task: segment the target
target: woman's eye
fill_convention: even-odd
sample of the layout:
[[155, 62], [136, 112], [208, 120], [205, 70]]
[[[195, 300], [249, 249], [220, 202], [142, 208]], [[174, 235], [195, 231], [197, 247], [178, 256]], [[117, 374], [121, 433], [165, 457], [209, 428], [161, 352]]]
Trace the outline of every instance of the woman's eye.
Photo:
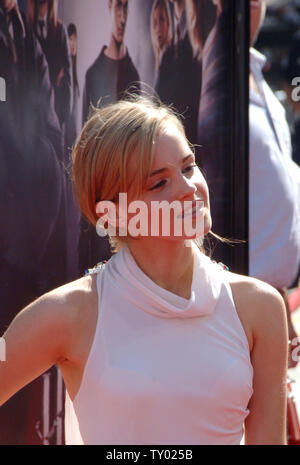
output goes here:
[[[187, 173], [191, 173], [193, 172], [195, 167], [197, 167], [197, 165], [196, 164], [192, 164], [183, 169], [183, 173], [185, 174]], [[163, 186], [167, 182], [166, 180], [162, 180], [148, 190], [154, 190]]]
[[186, 167], [183, 171], [184, 173], [194, 171], [194, 168], [198, 166], [195, 164], [191, 165], [190, 165]]
[[161, 181], [157, 184], [150, 188], [149, 190], [153, 190], [157, 188], [162, 187], [166, 182], [167, 181], [163, 180]]

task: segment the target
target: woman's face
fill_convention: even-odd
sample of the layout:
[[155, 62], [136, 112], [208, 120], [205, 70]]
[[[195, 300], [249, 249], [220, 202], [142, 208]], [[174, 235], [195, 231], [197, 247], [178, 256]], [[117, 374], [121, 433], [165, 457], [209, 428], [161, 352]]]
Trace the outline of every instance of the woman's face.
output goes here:
[[69, 38], [69, 42], [71, 55], [72, 57], [76, 56], [77, 50], [77, 39], [75, 34], [72, 34]]
[[[208, 187], [206, 182], [199, 169], [195, 164], [195, 158], [185, 138], [173, 123], [169, 123], [163, 134], [158, 137], [155, 143], [154, 157], [150, 176], [140, 199], [147, 208], [141, 216], [141, 221], [146, 221], [148, 225], [147, 235], [162, 237], [171, 240], [193, 239], [207, 234], [211, 228], [211, 222]], [[175, 201], [177, 207], [176, 212], [172, 209], [160, 211], [158, 216], [152, 212], [151, 208], [160, 201], [168, 205]], [[169, 235], [164, 233], [163, 224], [169, 221], [170, 231]], [[184, 232], [180, 235], [174, 232], [180, 223]], [[191, 234], [187, 233], [192, 229], [186, 229], [184, 222], [198, 232]], [[128, 222], [135, 214], [128, 214]]]
[[154, 9], [152, 20], [153, 40], [156, 48], [162, 49], [166, 43], [168, 38], [169, 24], [167, 13], [165, 8], [158, 7]]

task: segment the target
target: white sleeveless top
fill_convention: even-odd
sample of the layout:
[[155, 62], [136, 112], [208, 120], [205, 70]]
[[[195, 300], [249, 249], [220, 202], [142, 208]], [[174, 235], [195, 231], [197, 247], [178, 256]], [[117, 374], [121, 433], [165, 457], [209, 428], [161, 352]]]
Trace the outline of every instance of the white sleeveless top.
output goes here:
[[190, 300], [180, 297], [158, 286], [139, 268], [127, 246], [114, 255], [98, 273], [97, 279], [98, 297], [98, 318], [93, 342], [85, 368], [80, 388], [73, 402], [66, 393], [65, 418], [66, 444], [119, 445], [153, 445], [240, 444], [243, 436], [243, 423], [249, 412], [247, 406], [253, 391], [252, 386], [253, 371], [251, 363], [247, 338], [236, 311], [225, 270], [200, 252], [194, 242], [195, 253], [193, 277]]

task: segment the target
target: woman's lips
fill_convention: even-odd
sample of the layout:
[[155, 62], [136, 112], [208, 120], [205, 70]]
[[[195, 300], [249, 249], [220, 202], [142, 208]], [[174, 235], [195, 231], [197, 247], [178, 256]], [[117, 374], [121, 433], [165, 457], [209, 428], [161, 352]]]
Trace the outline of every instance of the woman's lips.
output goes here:
[[184, 210], [182, 214], [177, 216], [177, 218], [183, 218], [189, 216], [195, 216], [197, 212], [199, 212], [204, 206], [204, 201], [201, 199], [197, 199], [196, 201], [192, 201], [191, 204], [184, 208]]

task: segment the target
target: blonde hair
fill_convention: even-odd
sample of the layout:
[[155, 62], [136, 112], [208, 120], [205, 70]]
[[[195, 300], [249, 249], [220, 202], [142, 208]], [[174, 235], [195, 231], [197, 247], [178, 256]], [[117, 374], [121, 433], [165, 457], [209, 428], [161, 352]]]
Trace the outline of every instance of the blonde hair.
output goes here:
[[[105, 200], [116, 202], [120, 192], [128, 193], [128, 198], [138, 198], [142, 192], [150, 175], [154, 151], [154, 142], [170, 122], [174, 124], [185, 137], [185, 133], [183, 125], [178, 117], [172, 109], [158, 102], [154, 102], [136, 95], [101, 108], [93, 108], [93, 113], [85, 124], [72, 152], [73, 169], [73, 180], [76, 194], [80, 209], [86, 218], [95, 226], [99, 218], [95, 210], [97, 202]], [[113, 252], [118, 251], [126, 240], [125, 236], [108, 237]], [[130, 157], [134, 157], [136, 169], [130, 172], [129, 165]]]

